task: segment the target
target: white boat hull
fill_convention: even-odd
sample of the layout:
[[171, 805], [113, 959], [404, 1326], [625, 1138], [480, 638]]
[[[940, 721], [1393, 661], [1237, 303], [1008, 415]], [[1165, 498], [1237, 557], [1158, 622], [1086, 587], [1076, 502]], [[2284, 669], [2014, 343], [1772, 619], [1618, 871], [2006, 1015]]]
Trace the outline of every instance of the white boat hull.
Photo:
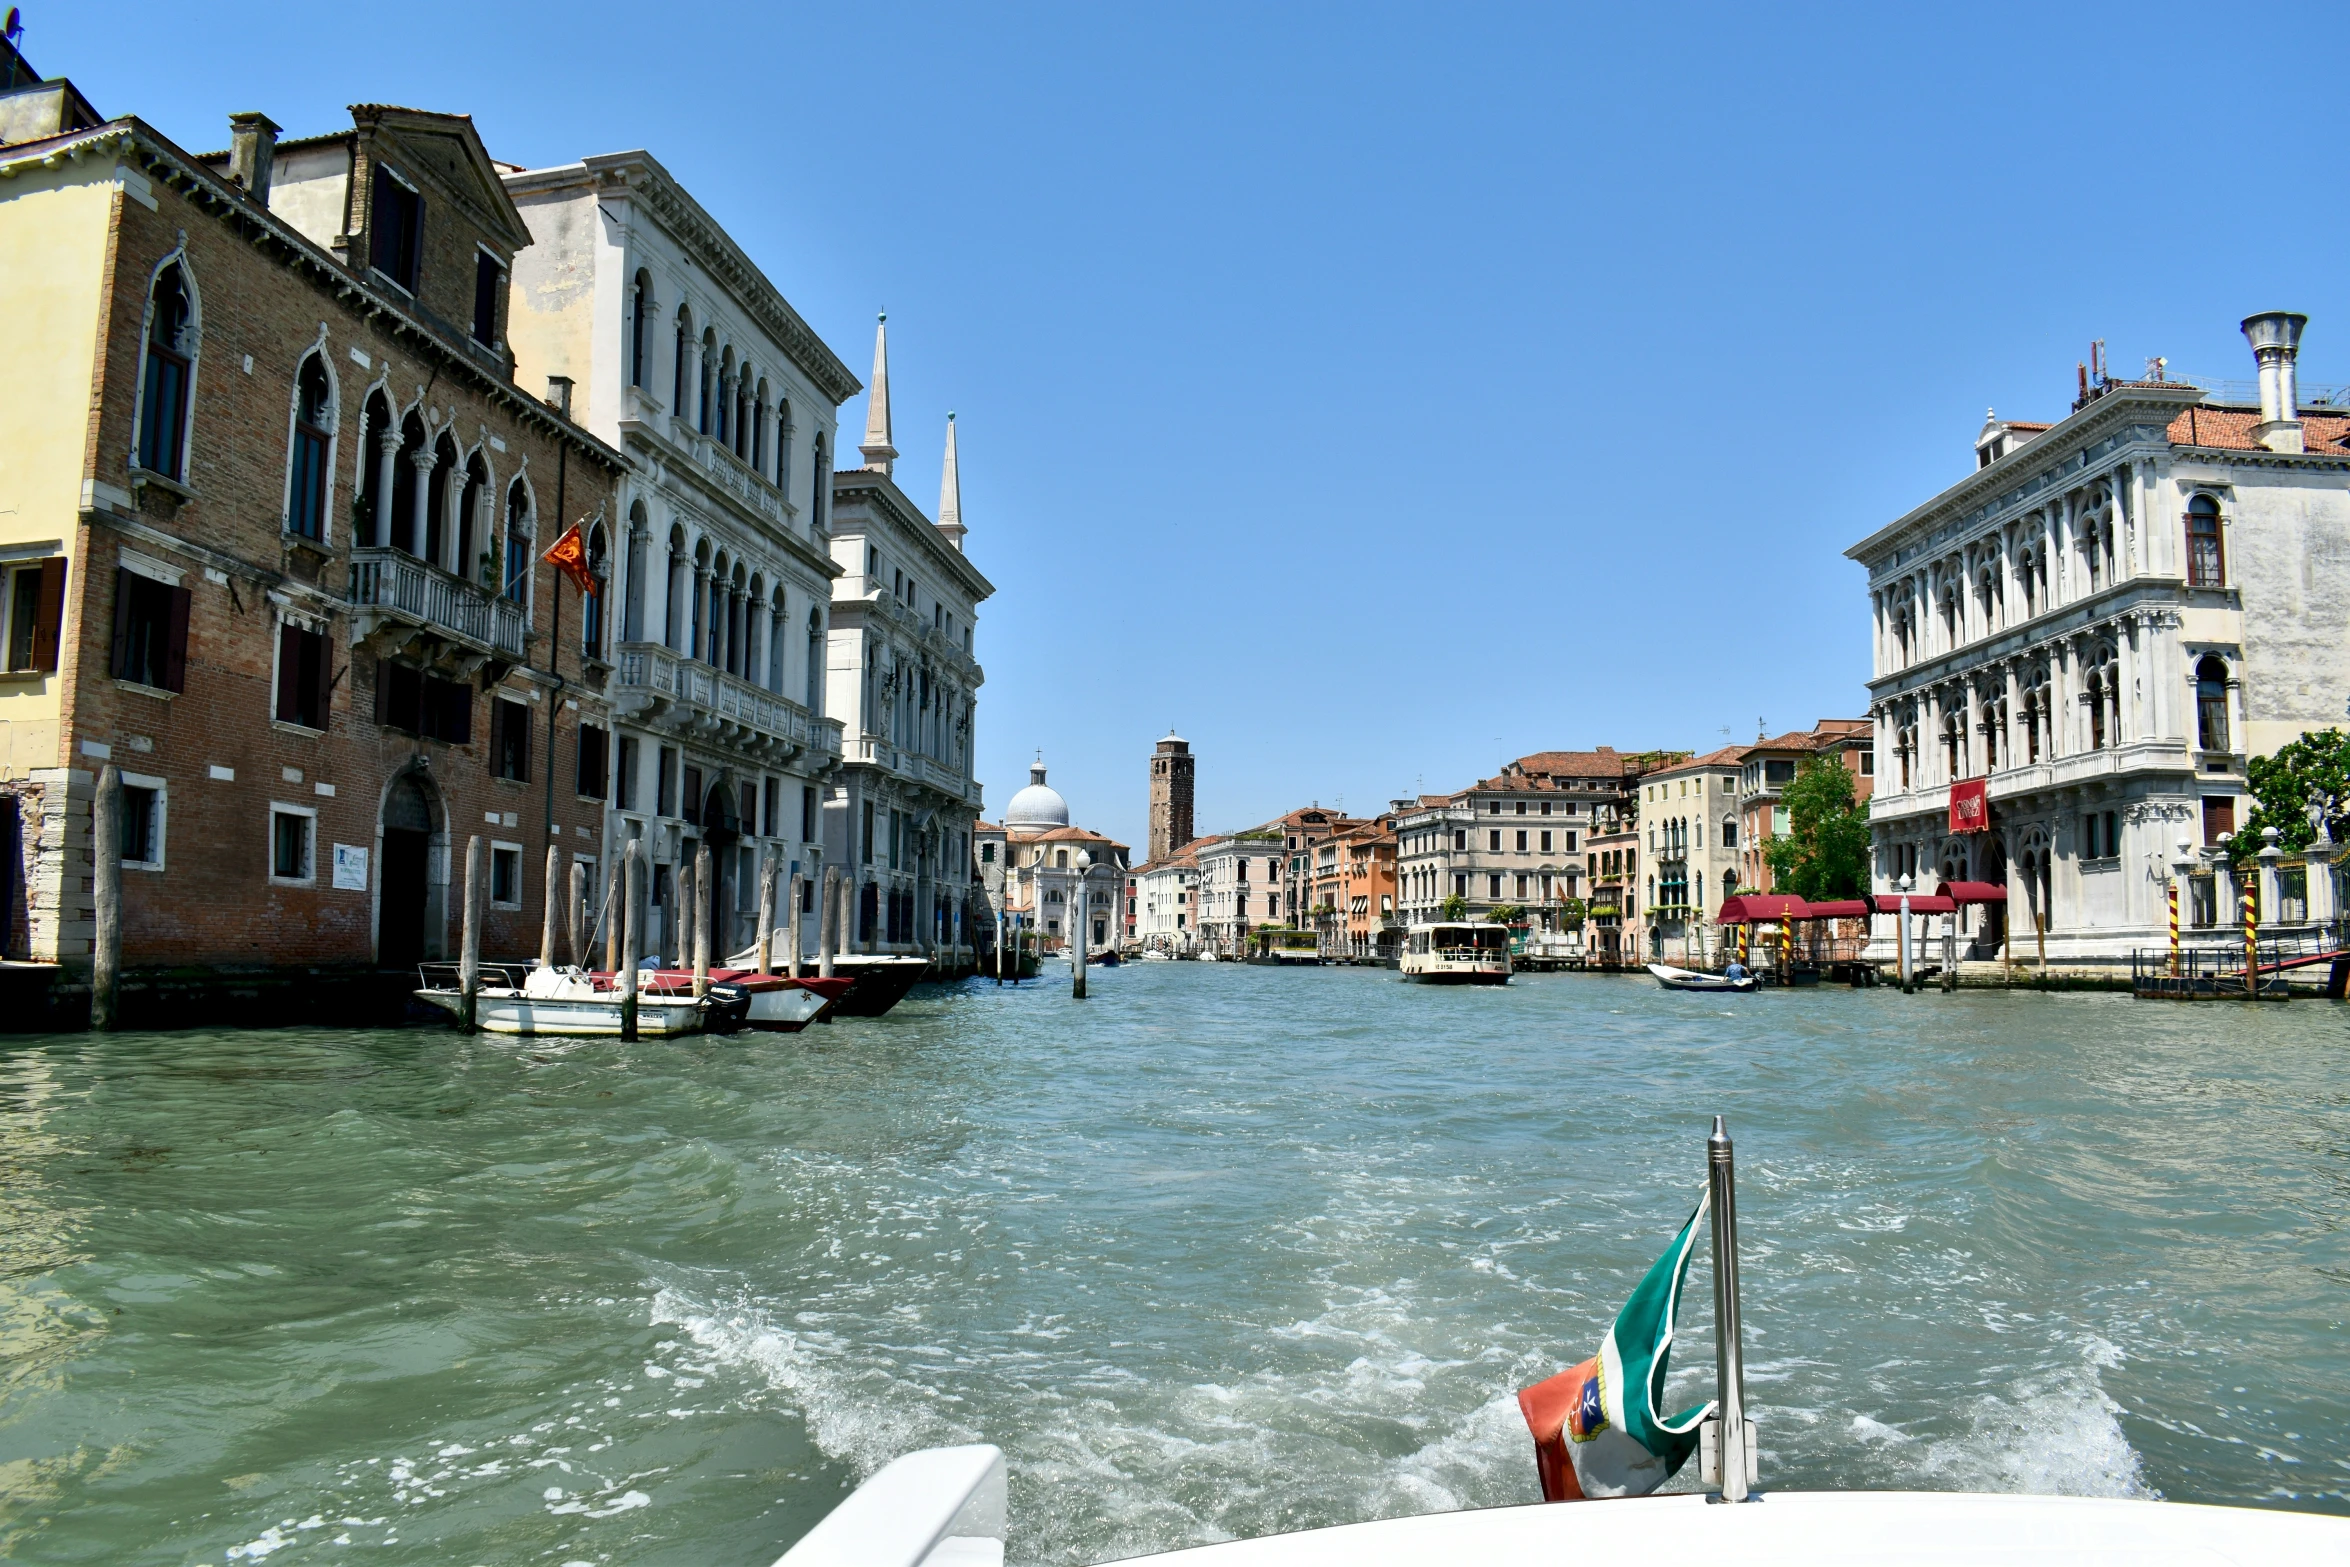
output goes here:
[[[488, 1033], [525, 1036], [619, 1037], [623, 1031], [619, 1000], [540, 998], [510, 992], [482, 993], [476, 996], [476, 1027]], [[637, 1031], [640, 1037], [672, 1037], [702, 1032], [704, 1010], [691, 999], [674, 1000], [639, 997]], [[420, 999], [456, 1017], [461, 1015], [461, 998], [455, 991], [424, 989], [413, 993]]]
[[796, 1032], [804, 1028], [824, 1010], [825, 999], [815, 991], [794, 985], [782, 988], [757, 990], [752, 995], [744, 1026], [767, 1031]]
[[1683, 991], [1744, 993], [1756, 990], [1759, 982], [1751, 975], [1736, 979], [1659, 964], [1652, 963], [1645, 966], [1664, 988]]

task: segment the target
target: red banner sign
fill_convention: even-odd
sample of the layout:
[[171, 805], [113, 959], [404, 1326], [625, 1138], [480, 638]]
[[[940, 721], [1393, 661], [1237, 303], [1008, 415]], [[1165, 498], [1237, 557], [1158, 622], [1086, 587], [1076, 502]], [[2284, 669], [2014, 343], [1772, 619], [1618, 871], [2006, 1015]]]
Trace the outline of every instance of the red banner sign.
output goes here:
[[1980, 778], [1956, 782], [1951, 788], [1949, 810], [1949, 830], [1953, 833], [1972, 833], [1989, 831], [1987, 781]]

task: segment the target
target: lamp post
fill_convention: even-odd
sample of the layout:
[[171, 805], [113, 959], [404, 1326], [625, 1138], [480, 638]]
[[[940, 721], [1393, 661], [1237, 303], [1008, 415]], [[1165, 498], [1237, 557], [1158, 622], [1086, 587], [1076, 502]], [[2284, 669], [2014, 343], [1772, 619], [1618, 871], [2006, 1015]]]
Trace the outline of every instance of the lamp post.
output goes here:
[[1073, 1000], [1087, 999], [1087, 954], [1086, 945], [1090, 870], [1094, 862], [1089, 852], [1081, 850], [1076, 858], [1077, 884], [1075, 891], [1076, 912], [1072, 916], [1071, 950], [1073, 958]]
[[1913, 992], [1914, 982], [1911, 937], [1911, 907], [1910, 898], [1915, 886], [1915, 873], [1905, 872], [1897, 881], [1900, 898], [1898, 914], [1898, 966], [1900, 987], [1905, 995]]

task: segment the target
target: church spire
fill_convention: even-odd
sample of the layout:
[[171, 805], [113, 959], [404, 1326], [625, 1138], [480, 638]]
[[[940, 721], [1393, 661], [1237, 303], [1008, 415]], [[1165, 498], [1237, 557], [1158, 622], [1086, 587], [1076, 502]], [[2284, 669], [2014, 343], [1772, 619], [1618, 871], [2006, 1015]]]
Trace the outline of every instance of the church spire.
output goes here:
[[868, 470], [891, 474], [897, 452], [892, 443], [892, 424], [888, 378], [886, 327], [886, 311], [878, 315], [874, 366], [869, 387], [867, 428], [861, 448]]
[[960, 520], [960, 494], [955, 415], [951, 410], [947, 416], [947, 430], [937, 522], [937, 527], [957, 550], [961, 550], [966, 530]]

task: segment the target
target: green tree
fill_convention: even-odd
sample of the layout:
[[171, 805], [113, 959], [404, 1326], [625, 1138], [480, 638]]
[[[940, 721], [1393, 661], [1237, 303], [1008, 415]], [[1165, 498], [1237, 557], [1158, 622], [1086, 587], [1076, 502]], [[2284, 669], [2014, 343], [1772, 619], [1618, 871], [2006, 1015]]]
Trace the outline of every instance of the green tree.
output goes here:
[[1465, 920], [1467, 912], [1467, 901], [1465, 897], [1455, 894], [1444, 899], [1440, 906], [1440, 916], [1444, 921], [1453, 922]]
[[1852, 773], [1838, 760], [1815, 758], [1807, 760], [1781, 796], [1788, 815], [1788, 832], [1769, 841], [1765, 850], [1776, 890], [1812, 901], [1858, 898], [1868, 891], [1870, 834], [1866, 808], [1855, 803]]
[[2272, 757], [2250, 757], [2246, 770], [2255, 805], [2226, 846], [2231, 864], [2240, 869], [2263, 848], [2262, 829], [2273, 825], [2279, 830], [2279, 846], [2289, 853], [2307, 848], [2317, 837], [2308, 813], [2312, 803], [2322, 803], [2330, 837], [2340, 842], [2350, 824], [2350, 737], [2338, 728], [2300, 736], [2279, 749]]
[[1581, 928], [1587, 916], [1587, 906], [1583, 900], [1577, 897], [1565, 897], [1559, 901], [1559, 915], [1561, 923], [1567, 930], [1577, 930]]
[[1521, 906], [1506, 904], [1492, 906], [1487, 913], [1487, 919], [1492, 922], [1508, 925], [1520, 922], [1525, 918], [1525, 911]]

